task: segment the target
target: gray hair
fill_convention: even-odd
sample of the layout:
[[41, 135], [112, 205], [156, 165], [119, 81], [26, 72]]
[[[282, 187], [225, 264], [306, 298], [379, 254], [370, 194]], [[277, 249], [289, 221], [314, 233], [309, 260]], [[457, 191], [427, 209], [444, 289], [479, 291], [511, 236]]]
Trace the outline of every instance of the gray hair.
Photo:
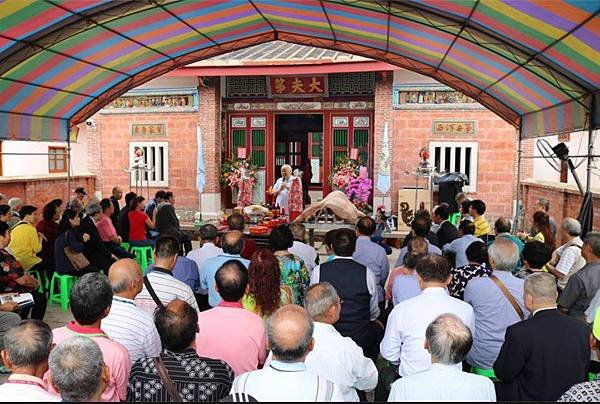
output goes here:
[[581, 226], [580, 222], [576, 219], [572, 218], [565, 218], [562, 223], [562, 229], [566, 231], [569, 235], [575, 237], [580, 235], [581, 233]]
[[515, 243], [505, 238], [501, 237], [494, 240], [494, 241], [488, 250], [489, 257], [495, 262], [495, 269], [503, 271], [512, 271], [516, 266], [519, 259], [519, 250]]
[[113, 294], [124, 292], [129, 290], [131, 283], [137, 280], [137, 273], [130, 271], [120, 273], [120, 278], [114, 282], [110, 281]]
[[320, 282], [320, 283], [310, 286], [306, 292], [305, 296], [304, 305], [305, 308], [313, 319], [313, 320], [318, 321], [324, 317], [331, 306], [336, 305], [339, 301], [339, 296], [335, 288], [328, 282]]
[[8, 205], [10, 206], [11, 210], [15, 210], [19, 207], [23, 205], [23, 201], [19, 198], [17, 197], [13, 197], [8, 200]]
[[558, 297], [557, 284], [556, 279], [552, 274], [539, 272], [540, 273], [533, 273], [525, 278], [524, 287], [524, 292], [533, 296], [536, 303], [555, 303]]
[[587, 234], [585, 238], [584, 243], [589, 245], [591, 248], [592, 252], [596, 257], [600, 257], [600, 232], [596, 231], [592, 231], [588, 233]]
[[537, 202], [538, 207], [539, 206], [542, 206], [546, 212], [548, 212], [550, 207], [550, 203], [548, 199], [544, 198], [539, 198]]
[[52, 329], [45, 323], [39, 320], [23, 320], [8, 330], [4, 336], [4, 344], [9, 358], [13, 365], [20, 367], [29, 367], [38, 365], [48, 360], [50, 354], [53, 337]]
[[69, 339], [59, 344], [51, 353], [49, 359], [49, 366], [52, 382], [61, 395], [62, 401], [73, 402], [90, 401], [98, 391], [99, 386], [101, 382], [102, 372], [104, 364], [103, 355], [97, 343], [88, 337], [80, 336], [74, 336]]
[[85, 211], [86, 215], [90, 216], [90, 217], [102, 212], [102, 209], [100, 204], [95, 202], [91, 202], [93, 203], [89, 203], [85, 208]]
[[289, 304], [280, 308], [267, 320], [266, 327], [267, 338], [273, 355], [279, 361], [292, 363], [296, 362], [306, 355], [311, 342], [314, 329], [314, 323], [308, 312], [300, 306]]
[[457, 315], [447, 313], [439, 316], [427, 327], [425, 335], [428, 342], [432, 357], [441, 364], [452, 365], [462, 362], [471, 348], [473, 340], [472, 335], [470, 330]]

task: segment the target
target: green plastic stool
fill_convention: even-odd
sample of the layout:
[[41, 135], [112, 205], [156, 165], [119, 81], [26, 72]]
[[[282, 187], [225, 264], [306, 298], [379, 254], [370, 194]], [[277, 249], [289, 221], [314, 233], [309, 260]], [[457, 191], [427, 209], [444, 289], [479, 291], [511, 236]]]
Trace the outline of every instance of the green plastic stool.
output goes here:
[[[50, 282], [50, 286], [49, 305], [53, 302], [60, 303], [61, 309], [63, 311], [67, 311], [70, 299], [69, 297], [71, 289], [77, 277], [69, 275], [61, 275], [55, 272]], [[58, 286], [58, 292], [55, 291]]]
[[596, 381], [597, 377], [597, 374], [592, 372], [588, 372], [588, 381], [593, 382], [591, 381]]
[[153, 246], [140, 246], [142, 247], [133, 246], [130, 251], [134, 256], [135, 261], [140, 265], [144, 274], [145, 274], [146, 269], [150, 264], [154, 262], [153, 253]]
[[484, 376], [490, 379], [497, 380], [497, 378], [495, 374], [493, 369], [486, 369], [480, 368], [473, 366], [471, 370], [471, 373], [479, 375]]
[[128, 252], [130, 252], [130, 244], [127, 242], [123, 242], [119, 245], [123, 248]]
[[449, 220], [454, 226], [458, 225], [460, 220], [461, 216], [460, 212], [456, 212], [458, 213], [454, 213], [450, 216]]
[[38, 282], [38, 289], [37, 289], [39, 293], [44, 293], [44, 290], [47, 290], [49, 287], [49, 281], [46, 272], [41, 273], [37, 270], [32, 270], [24, 272], [34, 277]]

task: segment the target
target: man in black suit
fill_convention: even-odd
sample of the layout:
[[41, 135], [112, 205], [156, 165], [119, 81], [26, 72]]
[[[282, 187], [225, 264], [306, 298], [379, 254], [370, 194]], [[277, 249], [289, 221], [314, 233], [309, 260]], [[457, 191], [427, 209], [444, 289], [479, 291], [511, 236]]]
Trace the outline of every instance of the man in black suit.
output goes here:
[[590, 357], [589, 330], [584, 322], [558, 312], [556, 305], [557, 293], [556, 280], [551, 274], [539, 272], [526, 277], [524, 288], [524, 303], [529, 312], [533, 313], [531, 318], [508, 327], [505, 336], [505, 340], [494, 366], [495, 374], [502, 382], [496, 384], [498, 401], [555, 401], [573, 385], [586, 380]]
[[110, 198], [111, 203], [113, 204], [114, 210], [110, 217], [110, 218], [116, 230], [118, 227], [118, 220], [120, 209], [119, 200], [121, 200], [123, 196], [123, 190], [117, 186], [112, 188], [112, 194]]
[[84, 244], [83, 253], [93, 266], [100, 269], [105, 273], [108, 273], [109, 268], [118, 258], [107, 249], [100, 236], [95, 223], [101, 219], [103, 214], [100, 204], [96, 202], [92, 202], [85, 207], [86, 216], [82, 219], [81, 218], [80, 230], [82, 234], [88, 234], [91, 238], [86, 242]]
[[131, 201], [138, 195], [134, 192], [130, 192], [125, 195], [125, 205], [120, 211], [118, 217], [118, 224], [116, 228], [118, 234], [121, 238], [123, 242], [129, 242], [129, 235], [130, 227], [128, 214], [130, 211], [130, 207]]
[[437, 236], [438, 245], [441, 249], [445, 245], [460, 237], [457, 227], [450, 223], [448, 219], [450, 214], [450, 206], [446, 203], [441, 203], [438, 207], [434, 209], [433, 220], [435, 224], [439, 225], [439, 228], [436, 234]]
[[159, 236], [168, 234], [177, 238], [181, 245], [185, 250], [185, 252], [180, 251], [180, 255], [187, 255], [192, 249], [191, 239], [184, 233], [180, 230], [180, 223], [174, 207], [175, 203], [175, 199], [172, 192], [166, 192], [164, 201], [156, 207], [156, 221], [155, 230], [158, 232]]

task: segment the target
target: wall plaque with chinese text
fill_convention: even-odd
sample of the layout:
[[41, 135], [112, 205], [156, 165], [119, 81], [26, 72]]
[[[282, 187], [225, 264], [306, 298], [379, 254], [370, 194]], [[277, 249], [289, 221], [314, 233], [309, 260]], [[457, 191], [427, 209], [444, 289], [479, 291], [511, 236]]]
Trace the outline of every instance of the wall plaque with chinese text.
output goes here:
[[295, 98], [300, 97], [328, 97], [328, 89], [327, 74], [319, 74], [317, 75], [278, 76], [269, 76], [268, 85], [268, 93], [269, 97]]
[[433, 134], [440, 135], [446, 134], [459, 135], [474, 135], [476, 132], [476, 122], [473, 120], [464, 121], [442, 120], [433, 120]]
[[131, 126], [131, 135], [135, 137], [167, 136], [166, 129], [166, 123], [133, 123]]

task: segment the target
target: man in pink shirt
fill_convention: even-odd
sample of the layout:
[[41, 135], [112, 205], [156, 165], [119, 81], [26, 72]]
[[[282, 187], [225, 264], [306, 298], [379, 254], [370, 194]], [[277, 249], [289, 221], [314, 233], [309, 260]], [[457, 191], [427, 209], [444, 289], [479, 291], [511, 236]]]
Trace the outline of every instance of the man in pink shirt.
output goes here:
[[102, 241], [110, 252], [119, 258], [133, 258], [133, 255], [120, 246], [122, 240], [120, 236], [118, 236], [117, 232], [111, 220], [111, 216], [114, 211], [114, 206], [110, 199], [106, 198], [100, 201], [100, 205], [102, 210], [102, 218], [98, 221], [95, 224]]
[[264, 364], [267, 352], [266, 343], [266, 338], [263, 321], [260, 317], [242, 307], [241, 301], [246, 291], [248, 282], [248, 274], [246, 269], [240, 261], [233, 259], [224, 263], [215, 274], [216, 288], [222, 299], [221, 303], [215, 308], [199, 313], [199, 331], [196, 337], [196, 350], [199, 356], [222, 360], [229, 364], [237, 376], [249, 371], [258, 369], [258, 366]]
[[[129, 353], [124, 346], [108, 337], [101, 329], [101, 320], [107, 316], [110, 310], [113, 295], [111, 286], [106, 276], [98, 273], [90, 273], [81, 277], [74, 285], [70, 295], [71, 310], [75, 320], [67, 323], [65, 327], [58, 328], [53, 330], [54, 342], [58, 345], [62, 342], [74, 336], [87, 336], [96, 342], [102, 351], [105, 365], [110, 369], [110, 380], [102, 396], [103, 401], [122, 401], [126, 400], [127, 385], [131, 369], [131, 363]], [[49, 373], [45, 373], [44, 380], [48, 380]], [[57, 394], [53, 387], [49, 386], [50, 391]]]

